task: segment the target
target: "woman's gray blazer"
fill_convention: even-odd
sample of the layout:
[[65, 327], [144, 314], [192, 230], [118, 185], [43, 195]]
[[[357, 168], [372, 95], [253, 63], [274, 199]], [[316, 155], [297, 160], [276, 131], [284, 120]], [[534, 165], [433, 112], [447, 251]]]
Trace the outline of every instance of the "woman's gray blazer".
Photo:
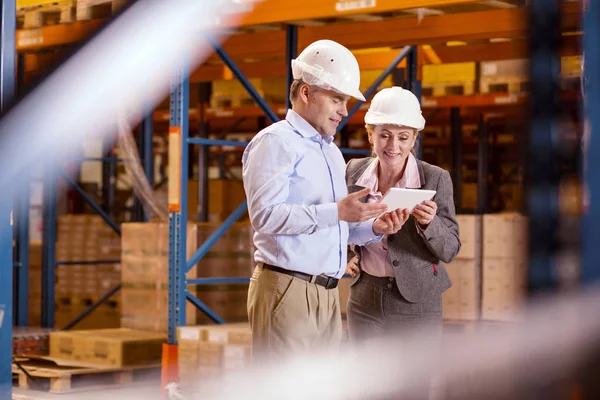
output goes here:
[[[446, 290], [451, 287], [452, 283], [442, 262], [449, 263], [455, 258], [461, 247], [459, 236], [459, 227], [456, 219], [453, 195], [453, 185], [448, 172], [436, 166], [417, 160], [421, 184], [421, 189], [436, 190], [436, 194], [433, 199], [438, 207], [436, 217], [423, 232], [419, 229], [413, 216], [409, 217], [399, 232], [388, 237], [388, 257], [393, 267], [398, 288], [401, 294], [407, 301], [415, 303], [434, 301]], [[346, 177], [349, 194], [360, 190], [364, 188], [355, 184], [374, 157], [360, 159], [353, 159], [347, 164]], [[360, 246], [351, 246], [351, 250], [358, 256], [360, 265]], [[353, 279], [352, 285], [357, 281], [358, 277]], [[360, 200], [366, 202], [366, 197]]]

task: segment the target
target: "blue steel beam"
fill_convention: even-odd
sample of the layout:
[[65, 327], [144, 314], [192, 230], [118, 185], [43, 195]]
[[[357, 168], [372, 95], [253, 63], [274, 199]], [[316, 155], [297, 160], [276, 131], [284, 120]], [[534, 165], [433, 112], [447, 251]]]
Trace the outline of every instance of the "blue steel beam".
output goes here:
[[583, 220], [583, 226], [584, 232], [583, 236], [581, 279], [584, 284], [600, 283], [600, 251], [598, 245], [600, 238], [598, 234], [598, 226], [600, 226], [600, 160], [598, 156], [600, 148], [600, 97], [600, 59], [598, 49], [598, 44], [600, 40], [600, 3], [596, 0], [589, 0], [587, 6], [588, 8], [584, 14], [584, 50], [585, 58], [583, 78], [585, 93], [585, 117], [589, 125], [587, 150], [585, 155], [585, 180], [591, 200], [586, 215]]
[[556, 258], [559, 247], [559, 209], [558, 205], [560, 174], [558, 162], [560, 155], [558, 136], [558, 120], [560, 113], [560, 57], [559, 52], [561, 35], [560, 28], [560, 7], [559, 0], [532, 0], [530, 6], [530, 62], [531, 124], [528, 137], [526, 160], [526, 192], [527, 205], [526, 209], [529, 220], [529, 289], [531, 293], [553, 289], [557, 287]]
[[189, 301], [202, 311], [210, 318], [216, 323], [221, 324], [225, 323], [225, 321], [195, 296], [187, 290], [185, 292], [185, 296], [187, 299]]
[[64, 173], [62, 173], [61, 176], [82, 198], [96, 213], [102, 217], [102, 218], [111, 228], [114, 231], [120, 236], [121, 234], [121, 230], [104, 211], [101, 207], [97, 205], [91, 197], [70, 178]]
[[57, 227], [56, 206], [57, 192], [56, 188], [57, 182], [57, 178], [52, 167], [53, 162], [50, 162], [50, 167], [46, 169], [44, 176], [43, 199], [43, 216], [42, 261], [42, 299], [41, 322], [42, 327], [49, 328], [54, 328], [55, 276], [55, 249], [57, 234]]
[[287, 93], [286, 100], [287, 108], [289, 109], [292, 107], [290, 99], [290, 87], [293, 80], [293, 76], [292, 72], [291, 63], [292, 59], [296, 58], [297, 54], [298, 33], [298, 29], [296, 25], [290, 24], [286, 26], [286, 87]]
[[[417, 47], [415, 46], [412, 50], [408, 56], [407, 69], [408, 80], [410, 89], [421, 103], [422, 90], [421, 83], [418, 79], [417, 71], [418, 67], [418, 56]], [[415, 151], [418, 159], [422, 159], [422, 135], [418, 135], [415, 145]]]
[[[11, 372], [13, 305], [13, 256], [12, 251], [13, 231], [11, 221], [11, 211], [13, 199], [11, 195], [12, 187], [1, 187], [3, 195], [0, 200], [0, 399], [12, 399], [12, 370]], [[15, 46], [16, 12], [16, 3], [12, 1], [2, 1], [0, 13], [0, 113], [6, 112], [14, 100], [15, 96], [16, 73], [15, 60], [16, 55]]]
[[232, 72], [232, 73], [262, 110], [269, 119], [274, 123], [280, 120], [262, 97], [244, 75], [235, 63], [223, 49], [219, 43], [213, 38], [209, 36], [209, 40], [214, 48], [215, 51], [224, 63]]
[[141, 150], [143, 155], [141, 160], [143, 165], [145, 174], [150, 186], [154, 186], [154, 164], [153, 141], [153, 134], [154, 130], [153, 121], [153, 113], [151, 108], [142, 123], [142, 127], [143, 145]]
[[[368, 100], [377, 90], [377, 89], [386, 78], [407, 55], [411, 52], [412, 48], [411, 46], [405, 46], [395, 59], [390, 64], [371, 85], [364, 93], [364, 97]], [[360, 108], [364, 102], [360, 101], [357, 101], [354, 105], [350, 110], [347, 117], [342, 120], [337, 129], [338, 132], [347, 124], [350, 119]]]
[[17, 262], [19, 266], [16, 270], [17, 287], [16, 326], [28, 326], [29, 304], [29, 222], [30, 198], [30, 176], [28, 168], [23, 174], [22, 182], [26, 182], [29, 184], [24, 184], [14, 204], [14, 209], [17, 234]]

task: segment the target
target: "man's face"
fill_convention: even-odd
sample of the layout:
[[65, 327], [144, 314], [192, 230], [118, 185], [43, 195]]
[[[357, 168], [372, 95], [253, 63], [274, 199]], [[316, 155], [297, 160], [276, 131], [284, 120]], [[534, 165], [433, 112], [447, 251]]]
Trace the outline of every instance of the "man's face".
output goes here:
[[304, 118], [323, 136], [332, 136], [336, 134], [340, 121], [348, 115], [347, 106], [350, 97], [336, 92], [319, 88], [312, 86], [306, 88], [302, 88], [300, 93], [302, 100], [306, 104]]

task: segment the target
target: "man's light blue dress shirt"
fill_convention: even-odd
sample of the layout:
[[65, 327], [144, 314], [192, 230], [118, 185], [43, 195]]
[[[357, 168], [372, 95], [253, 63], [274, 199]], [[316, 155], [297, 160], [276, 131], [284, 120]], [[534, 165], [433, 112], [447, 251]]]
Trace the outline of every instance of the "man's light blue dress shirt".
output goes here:
[[348, 243], [363, 245], [375, 240], [382, 240], [372, 232], [373, 219], [362, 223], [349, 223], [338, 220], [337, 202], [347, 195], [345, 176], [346, 165], [342, 154], [331, 137], [324, 138], [306, 121], [294, 111], [288, 110], [286, 118], [264, 129], [253, 138], [243, 153], [243, 179], [251, 222], [255, 230], [254, 241], [256, 248], [255, 261], [266, 263], [290, 270], [316, 275], [323, 274], [338, 278], [344, 276], [347, 259], [347, 247]]

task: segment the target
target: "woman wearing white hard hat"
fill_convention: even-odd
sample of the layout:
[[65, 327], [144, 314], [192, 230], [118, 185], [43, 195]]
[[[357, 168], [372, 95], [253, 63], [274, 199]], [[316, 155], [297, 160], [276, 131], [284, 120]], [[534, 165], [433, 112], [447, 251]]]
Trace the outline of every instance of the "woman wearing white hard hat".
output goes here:
[[290, 89], [291, 107], [284, 120], [274, 123], [257, 134], [245, 149], [243, 156], [243, 179], [250, 219], [255, 232], [254, 238], [256, 267], [250, 282], [248, 297], [248, 314], [252, 331], [253, 357], [274, 357], [279, 361], [282, 356], [305, 353], [320, 348], [335, 349], [341, 342], [343, 332], [337, 284], [346, 271], [348, 243], [364, 245], [400, 229], [399, 212], [389, 212], [378, 218], [388, 208], [380, 204], [364, 204], [358, 199], [368, 193], [358, 192], [348, 195], [345, 179], [345, 160], [332, 139], [342, 118], [347, 116], [347, 102], [352, 97], [365, 100], [359, 89], [360, 77], [358, 62], [350, 51], [338, 43], [328, 40], [319, 40], [308, 46], [291, 64], [294, 80]]
[[365, 200], [370, 203], [379, 203], [384, 193], [392, 187], [435, 190], [436, 194], [431, 201], [426, 201], [416, 206], [398, 233], [387, 235], [382, 241], [352, 248], [356, 256], [348, 263], [347, 270], [353, 277], [348, 304], [348, 323], [350, 339], [358, 341], [374, 338], [390, 333], [401, 333], [423, 328], [434, 334], [441, 333], [442, 317], [442, 293], [452, 285], [442, 262], [448, 263], [454, 259], [460, 250], [459, 229], [455, 213], [452, 182], [448, 172], [440, 168], [417, 159], [413, 151], [419, 131], [424, 130], [425, 122], [418, 99], [412, 92], [399, 87], [390, 87], [382, 90], [375, 95], [365, 118], [369, 140], [373, 148], [373, 156], [361, 159], [353, 159], [348, 163], [346, 177], [349, 193], [368, 188], [369, 194]]

